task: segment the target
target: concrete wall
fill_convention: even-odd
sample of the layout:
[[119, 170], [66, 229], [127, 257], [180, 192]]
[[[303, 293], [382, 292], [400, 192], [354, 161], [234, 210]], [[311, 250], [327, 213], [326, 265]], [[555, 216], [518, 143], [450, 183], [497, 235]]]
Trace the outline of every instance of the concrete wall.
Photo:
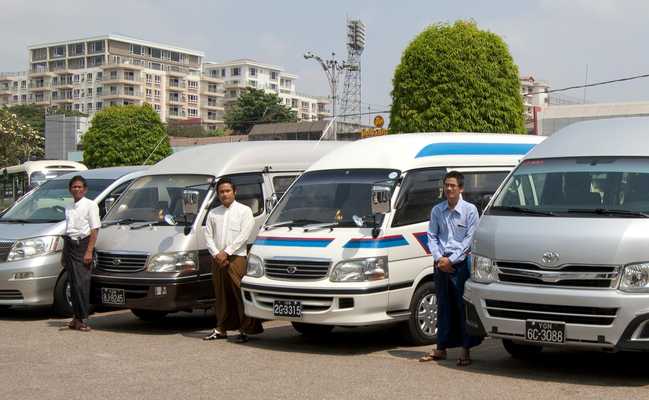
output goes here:
[[45, 159], [60, 159], [64, 160], [68, 159], [69, 153], [77, 150], [77, 146], [83, 133], [88, 129], [88, 118], [84, 117], [67, 117], [63, 115], [47, 115], [45, 122]]

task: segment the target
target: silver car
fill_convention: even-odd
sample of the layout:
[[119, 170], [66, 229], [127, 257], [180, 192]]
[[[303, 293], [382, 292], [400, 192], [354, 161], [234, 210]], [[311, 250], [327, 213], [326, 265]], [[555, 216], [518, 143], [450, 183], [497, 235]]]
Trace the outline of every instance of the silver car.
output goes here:
[[535, 147], [503, 183], [484, 213], [475, 236], [472, 251], [472, 276], [465, 289], [465, 295], [468, 328], [474, 333], [503, 339], [506, 350], [516, 357], [533, 355], [546, 346], [571, 346], [615, 350], [649, 351], [649, 118], [619, 118], [578, 123], [565, 128]]
[[84, 177], [88, 184], [88, 192], [86, 196], [99, 204], [102, 217], [107, 209], [136, 177], [140, 177], [147, 167], [116, 167], [76, 172], [58, 177], [48, 181], [22, 198], [0, 216], [0, 309], [18, 305], [31, 306], [53, 305], [56, 314], [67, 315], [71, 314], [71, 306], [67, 274], [61, 267], [62, 236], [65, 230], [65, 206], [73, 201], [68, 189], [68, 182], [71, 177], [78, 174]]

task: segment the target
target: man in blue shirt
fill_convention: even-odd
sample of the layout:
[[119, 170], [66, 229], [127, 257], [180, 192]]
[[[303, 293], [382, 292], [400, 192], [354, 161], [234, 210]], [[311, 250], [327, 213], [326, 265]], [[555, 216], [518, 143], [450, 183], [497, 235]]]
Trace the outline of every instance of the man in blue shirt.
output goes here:
[[470, 274], [467, 259], [474, 233], [477, 227], [479, 216], [476, 206], [462, 199], [464, 177], [460, 172], [450, 171], [444, 178], [444, 193], [447, 200], [433, 207], [428, 230], [428, 245], [435, 262], [435, 280], [437, 307], [437, 348], [420, 359], [419, 361], [446, 360], [448, 348], [462, 347], [457, 363], [460, 367], [471, 364], [469, 349], [481, 343], [481, 338], [470, 336], [466, 333], [465, 316], [463, 300], [464, 285]]

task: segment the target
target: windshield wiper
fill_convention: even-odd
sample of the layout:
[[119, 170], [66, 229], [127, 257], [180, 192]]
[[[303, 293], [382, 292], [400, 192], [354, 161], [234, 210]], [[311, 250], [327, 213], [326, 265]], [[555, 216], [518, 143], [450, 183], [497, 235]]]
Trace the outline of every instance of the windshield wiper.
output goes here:
[[107, 221], [103, 223], [102, 224], [102, 228], [111, 227], [109, 226], [125, 224], [129, 225], [136, 222], [145, 222], [147, 221], [131, 218], [125, 218], [123, 219], [115, 220], [111, 221]]
[[39, 223], [40, 221], [29, 220], [25, 219], [0, 219], [0, 222], [13, 223], [29, 224], [30, 223]]
[[645, 218], [649, 218], [649, 214], [644, 212], [627, 210], [619, 209], [596, 208], [592, 209], [568, 209], [567, 211], [570, 213], [591, 213], [605, 215], [623, 215], [641, 217]]
[[494, 206], [490, 209], [499, 210], [510, 211], [525, 214], [543, 215], [548, 216], [556, 216], [553, 212], [538, 210], [533, 209], [524, 207], [516, 206]]
[[133, 226], [130, 227], [131, 230], [136, 230], [141, 229], [146, 227], [150, 227], [154, 225], [159, 225], [163, 223], [160, 221], [155, 220], [153, 221], [140, 221], [143, 222], [139, 225]]
[[326, 222], [324, 223], [314, 223], [303, 226], [304, 232], [306, 232], [335, 227], [335, 226], [339, 226], [339, 222]]
[[285, 221], [268, 225], [266, 225], [263, 229], [267, 231], [278, 227], [288, 226], [290, 231], [292, 229], [292, 225], [296, 222], [292, 220], [288, 220], [290, 221]]

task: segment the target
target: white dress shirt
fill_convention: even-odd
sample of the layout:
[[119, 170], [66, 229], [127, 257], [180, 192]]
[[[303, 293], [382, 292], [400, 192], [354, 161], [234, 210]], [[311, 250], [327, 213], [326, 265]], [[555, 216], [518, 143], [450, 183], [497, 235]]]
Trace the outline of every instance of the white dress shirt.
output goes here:
[[83, 239], [90, 235], [92, 229], [99, 229], [101, 225], [98, 205], [93, 201], [83, 197], [82, 199], [66, 207], [65, 213], [66, 217], [66, 235], [74, 239]]
[[220, 206], [211, 210], [208, 215], [205, 228], [206, 240], [208, 250], [213, 257], [217, 255], [220, 251], [225, 251], [228, 255], [247, 256], [247, 241], [251, 234], [254, 226], [254, 219], [252, 211], [249, 207], [236, 201], [235, 201], [228, 207]]

